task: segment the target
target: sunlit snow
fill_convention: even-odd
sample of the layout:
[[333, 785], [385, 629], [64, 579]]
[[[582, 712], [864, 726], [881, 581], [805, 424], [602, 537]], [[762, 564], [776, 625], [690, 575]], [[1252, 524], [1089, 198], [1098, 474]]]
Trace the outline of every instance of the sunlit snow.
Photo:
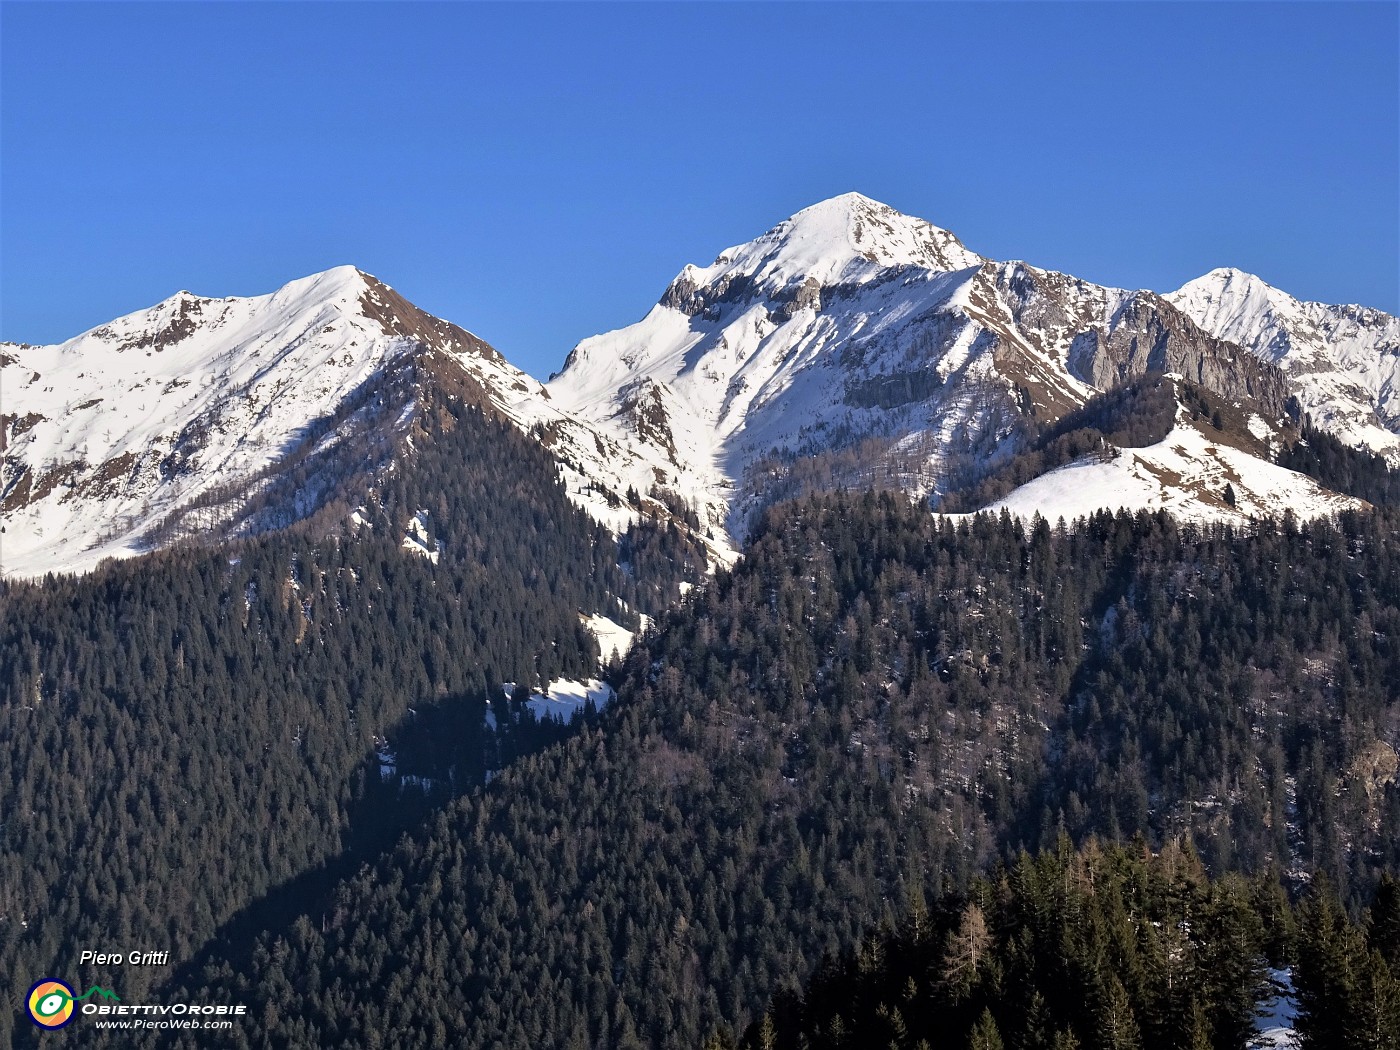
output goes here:
[[[1211, 441], [1192, 425], [1179, 423], [1162, 442], [1145, 448], [1125, 448], [1116, 454], [1089, 456], [1036, 478], [991, 506], [993, 512], [1005, 508], [1026, 519], [1037, 513], [1052, 522], [1062, 518], [1068, 522], [1099, 510], [1166, 510], [1184, 519], [1203, 521], [1242, 521], [1251, 516], [1278, 515], [1287, 510], [1304, 519], [1360, 506], [1359, 501], [1321, 489], [1311, 478], [1257, 458], [1222, 443]], [[1233, 507], [1226, 500], [1227, 485], [1236, 500]]]

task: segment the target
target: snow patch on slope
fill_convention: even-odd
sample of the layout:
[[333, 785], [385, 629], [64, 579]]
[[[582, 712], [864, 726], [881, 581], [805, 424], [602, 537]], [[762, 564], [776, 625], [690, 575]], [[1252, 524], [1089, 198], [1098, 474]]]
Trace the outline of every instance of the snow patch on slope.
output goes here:
[[[1050, 522], [1063, 518], [1067, 523], [1100, 510], [1166, 510], [1183, 519], [1201, 521], [1242, 521], [1251, 517], [1282, 514], [1286, 510], [1307, 519], [1361, 506], [1362, 502], [1323, 489], [1310, 478], [1211, 440], [1191, 425], [1179, 422], [1163, 441], [1149, 447], [1115, 450], [1117, 455], [1085, 457], [1033, 479], [987, 509], [994, 511], [1004, 509], [1027, 519], [1038, 513]], [[1227, 503], [1226, 486], [1234, 493], [1235, 505]]]
[[638, 632], [631, 631], [600, 613], [591, 615], [580, 615], [580, 620], [594, 634], [598, 641], [601, 658], [605, 663], [614, 658], [620, 659], [626, 656], [638, 634], [644, 632], [650, 625], [650, 617], [641, 615], [642, 624]]
[[595, 678], [584, 682], [567, 679], [558, 679], [548, 684], [547, 691], [533, 691], [528, 702], [529, 709], [540, 719], [553, 719], [567, 723], [575, 713], [582, 711], [589, 702], [598, 710], [602, 710], [615, 696], [613, 687]]
[[1254, 1023], [1256, 1035], [1249, 1040], [1249, 1050], [1298, 1050], [1301, 1044], [1295, 1027], [1298, 1010], [1298, 1004], [1291, 969], [1270, 969], [1268, 977], [1270, 994], [1260, 1002]]
[[427, 510], [419, 510], [408, 522], [405, 535], [401, 545], [403, 549], [426, 558], [434, 564], [438, 563], [441, 549], [440, 544], [431, 537], [428, 526], [429, 516]]

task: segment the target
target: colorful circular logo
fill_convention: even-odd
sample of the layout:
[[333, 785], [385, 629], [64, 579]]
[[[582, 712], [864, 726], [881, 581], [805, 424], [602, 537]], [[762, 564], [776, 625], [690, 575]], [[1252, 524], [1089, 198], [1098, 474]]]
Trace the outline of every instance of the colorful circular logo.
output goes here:
[[43, 979], [32, 986], [27, 997], [28, 1012], [35, 1024], [43, 1028], [54, 1029], [67, 1025], [73, 1018], [75, 1010], [75, 995], [73, 989], [64, 982], [54, 979]]

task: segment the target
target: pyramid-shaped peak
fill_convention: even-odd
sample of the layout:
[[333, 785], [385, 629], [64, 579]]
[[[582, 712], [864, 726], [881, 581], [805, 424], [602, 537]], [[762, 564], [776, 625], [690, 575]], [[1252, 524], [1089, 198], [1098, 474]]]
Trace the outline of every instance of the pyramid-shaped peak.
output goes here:
[[893, 207], [854, 191], [850, 191], [815, 203], [803, 209], [791, 217], [790, 221], [797, 222], [807, 217], [836, 216], [856, 217], [873, 213], [887, 213], [900, 214]]
[[742, 274], [770, 286], [813, 281], [823, 286], [850, 280], [862, 281], [883, 268], [908, 266], [937, 271], [951, 271], [980, 265], [984, 259], [964, 247], [954, 234], [854, 191], [824, 200], [799, 211], [754, 240], [724, 251], [710, 268], [691, 268], [689, 276], [699, 285], [724, 275]]
[[1270, 287], [1264, 280], [1256, 275], [1234, 267], [1218, 267], [1189, 283], [1193, 285], [1214, 285], [1219, 286], [1236, 284], [1246, 287]]
[[1176, 291], [1166, 295], [1167, 299], [1197, 317], [1198, 322], [1204, 317], [1207, 310], [1233, 309], [1263, 309], [1272, 304], [1290, 303], [1294, 300], [1256, 275], [1233, 267], [1220, 267], [1188, 282]]
[[291, 299], [316, 301], [337, 299], [345, 297], [357, 297], [363, 292], [371, 278], [354, 266], [346, 264], [338, 266], [288, 282], [274, 293], [274, 301], [286, 301]]
[[848, 192], [814, 204], [796, 213], [773, 231], [789, 238], [815, 241], [848, 248], [872, 261], [888, 264], [908, 264], [952, 269], [978, 264], [983, 260], [963, 247], [955, 235], [923, 219], [905, 214], [888, 205], [856, 192]]

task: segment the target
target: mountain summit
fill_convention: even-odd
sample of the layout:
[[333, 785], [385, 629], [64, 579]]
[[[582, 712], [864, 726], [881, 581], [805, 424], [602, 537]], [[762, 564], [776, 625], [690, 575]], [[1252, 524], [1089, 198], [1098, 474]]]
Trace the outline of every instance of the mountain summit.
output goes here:
[[1397, 462], [1400, 455], [1400, 320], [1379, 310], [1356, 305], [1333, 305], [1300, 301], [1251, 274], [1229, 268], [1215, 269], [1166, 297], [1210, 333], [1237, 344], [1282, 369], [1301, 404], [1316, 424], [1351, 444], [1371, 448]]
[[[686, 266], [641, 322], [579, 343], [548, 388], [555, 403], [652, 456], [658, 471], [742, 536], [754, 512], [774, 499], [809, 487], [887, 485], [938, 498], [955, 478], [1012, 454], [1032, 432], [1083, 406], [1096, 395], [1151, 373], [1173, 373], [1234, 403], [1248, 401], [1271, 429], [1283, 419], [1290, 391], [1280, 367], [1199, 324], [1191, 314], [1153, 292], [1112, 289], [1019, 262], [996, 263], [967, 250], [954, 234], [854, 193], [805, 208], [749, 243], [726, 249], [709, 267]], [[1242, 513], [1265, 509], [1247, 500], [1232, 509], [1189, 505], [1205, 514]]]
[[750, 276], [763, 290], [778, 293], [796, 284], [840, 285], [864, 283], [877, 275], [882, 268], [912, 266], [941, 272], [978, 266], [985, 260], [966, 249], [953, 234], [853, 191], [815, 204], [802, 210], [751, 242], [727, 250], [708, 268], [687, 267], [682, 274], [700, 286], [738, 275]]

